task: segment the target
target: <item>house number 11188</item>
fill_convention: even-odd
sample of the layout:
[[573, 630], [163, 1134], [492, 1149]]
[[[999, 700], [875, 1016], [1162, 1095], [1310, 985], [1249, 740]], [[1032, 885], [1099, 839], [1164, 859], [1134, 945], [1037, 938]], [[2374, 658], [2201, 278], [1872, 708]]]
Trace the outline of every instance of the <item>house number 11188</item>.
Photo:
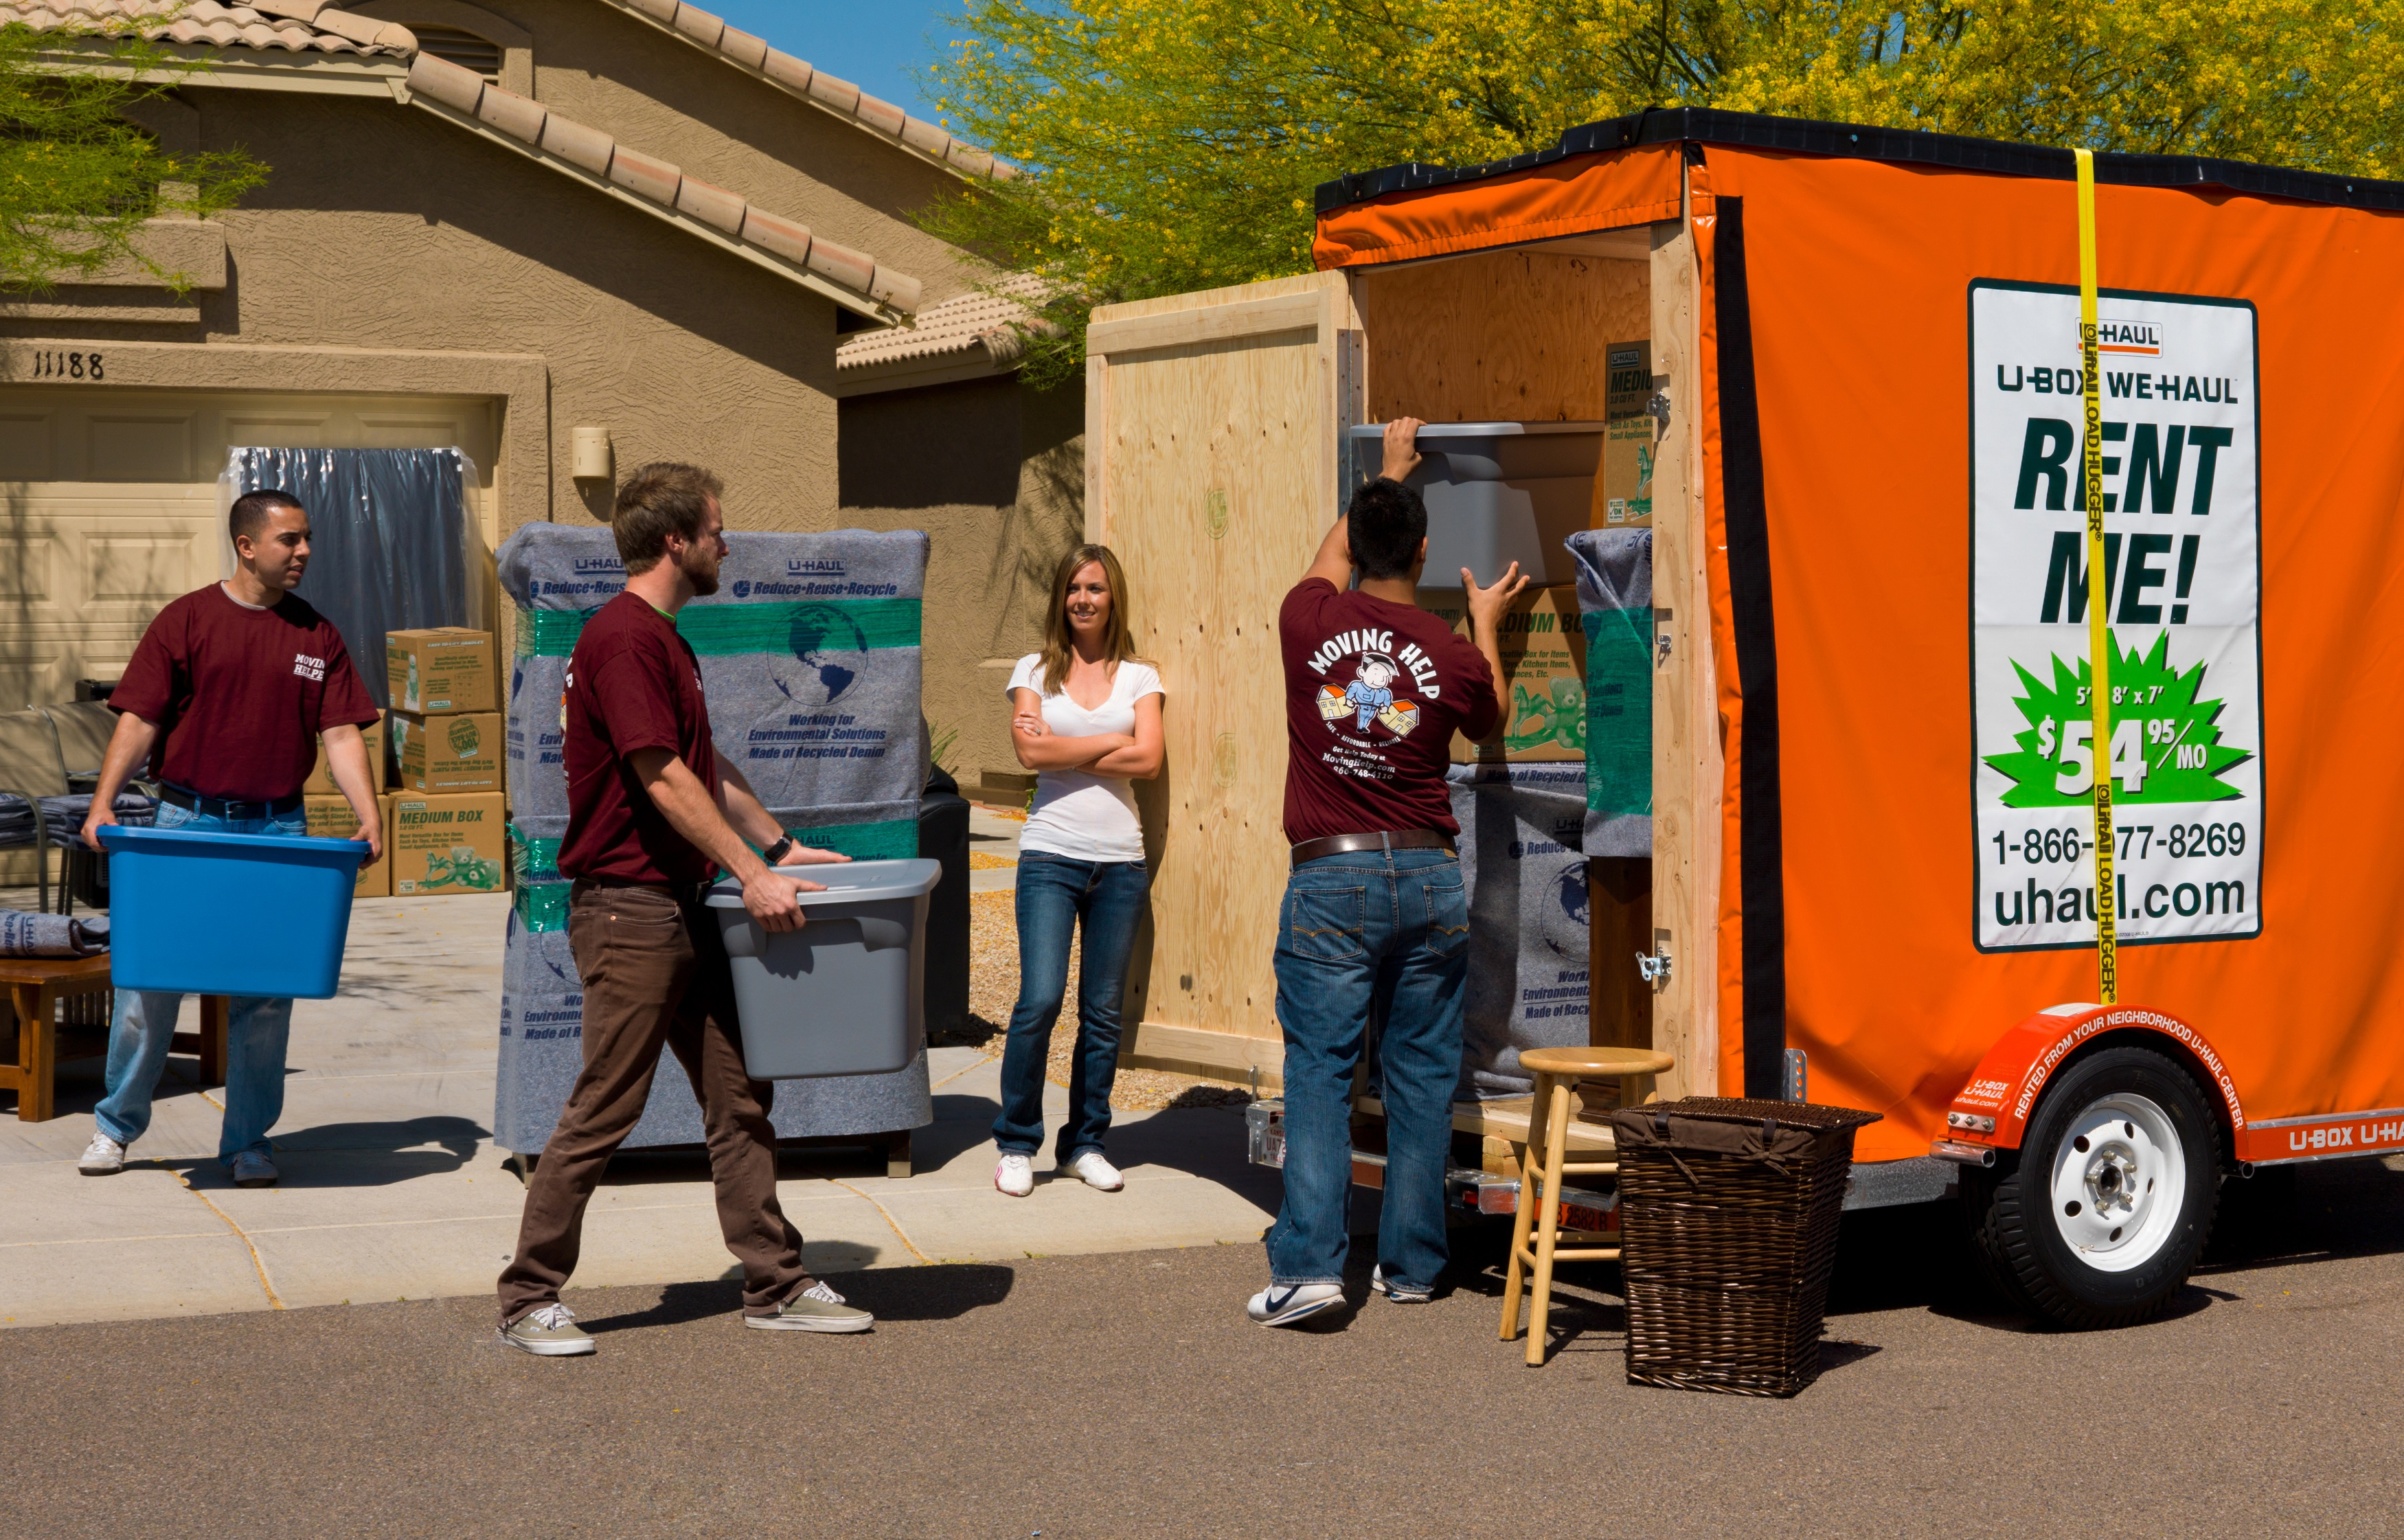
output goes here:
[[105, 379], [103, 353], [65, 352], [40, 350], [35, 354], [35, 367], [34, 377], [52, 379], [87, 379], [96, 381]]

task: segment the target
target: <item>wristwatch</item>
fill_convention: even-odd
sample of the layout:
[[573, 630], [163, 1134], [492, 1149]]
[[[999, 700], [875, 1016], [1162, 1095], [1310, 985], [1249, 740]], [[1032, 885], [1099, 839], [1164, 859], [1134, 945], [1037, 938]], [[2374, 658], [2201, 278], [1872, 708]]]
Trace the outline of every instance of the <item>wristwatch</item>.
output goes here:
[[762, 861], [771, 866], [776, 866], [790, 852], [797, 842], [788, 833], [762, 851]]

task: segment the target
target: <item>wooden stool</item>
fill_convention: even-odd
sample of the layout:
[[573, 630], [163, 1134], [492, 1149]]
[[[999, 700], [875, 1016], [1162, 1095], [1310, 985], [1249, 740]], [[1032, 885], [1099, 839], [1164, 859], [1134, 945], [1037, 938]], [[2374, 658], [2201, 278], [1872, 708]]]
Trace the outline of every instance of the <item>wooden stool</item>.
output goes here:
[[[18, 1047], [15, 1064], [0, 1062], [0, 1089], [14, 1089], [18, 1096], [18, 1117], [24, 1122], [47, 1121], [55, 1116], [55, 1074], [61, 1057], [57, 1005], [65, 999], [91, 995], [113, 996], [110, 958], [105, 954], [84, 959], [0, 958], [0, 986], [5, 986], [17, 1020]], [[198, 1053], [203, 1084], [224, 1083], [230, 1003], [226, 996], [203, 996], [199, 1031], [174, 1033], [171, 1051]], [[75, 1033], [76, 1047], [105, 1052], [107, 1027], [97, 1033]]]
[[[1562, 1177], [1570, 1175], [1616, 1175], [1617, 1161], [1571, 1163], [1564, 1159], [1567, 1127], [1577, 1113], [1575, 1088], [1582, 1079], [1618, 1078], [1624, 1107], [1652, 1099], [1652, 1078], [1676, 1065], [1672, 1055], [1646, 1049], [1593, 1047], [1522, 1050], [1518, 1062], [1535, 1076], [1527, 1142], [1518, 1150], [1521, 1172], [1502, 1311], [1500, 1338], [1511, 1341], [1518, 1328], [1525, 1267], [1533, 1272], [1526, 1361], [1530, 1366], [1541, 1366], [1555, 1260], [1617, 1260], [1620, 1248], [1591, 1244], [1606, 1239], [1606, 1232], [1560, 1228]], [[1536, 1232], [1534, 1246], [1529, 1245], [1531, 1223]], [[1558, 1248], [1565, 1239], [1574, 1249]]]

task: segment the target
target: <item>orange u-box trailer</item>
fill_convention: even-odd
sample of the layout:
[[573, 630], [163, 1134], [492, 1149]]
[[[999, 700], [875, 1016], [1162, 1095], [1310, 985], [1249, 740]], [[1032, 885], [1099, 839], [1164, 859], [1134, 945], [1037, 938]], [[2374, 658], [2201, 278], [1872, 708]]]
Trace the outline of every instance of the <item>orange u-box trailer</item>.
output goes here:
[[[1904, 1201], [1959, 1188], [1991, 1273], [2031, 1310], [2074, 1325], [2139, 1320], [2176, 1290], [2202, 1249], [2223, 1183], [2270, 1166], [2404, 1149], [2404, 620], [2394, 607], [2404, 557], [2404, 186], [2179, 157], [2094, 158], [2109, 743], [2093, 731], [2077, 182], [2069, 150], [1684, 109], [1575, 129], [1554, 150], [1466, 170], [1400, 165], [1321, 189], [1314, 275], [1099, 310], [1089, 352], [1089, 529], [1132, 560], [1139, 624], [1169, 678], [1172, 771], [1148, 806], [1157, 865], [1154, 931], [1136, 996], [1138, 1056], [1241, 1077], [1276, 1069], [1268, 926], [1284, 870], [1275, 783], [1283, 762], [1272, 616], [1349, 486], [1337, 440], [1358, 421], [1600, 418], [1607, 343], [1648, 338], [1656, 385], [1654, 775], [1650, 999], [1622, 1010], [1635, 949], [1595, 959], [1595, 1041], [1646, 1041], [1678, 1056], [1664, 1094], [1796, 1095], [1883, 1113], [1859, 1139], [1859, 1186]], [[2118, 1001], [2099, 998], [2093, 776], [2112, 777]]]

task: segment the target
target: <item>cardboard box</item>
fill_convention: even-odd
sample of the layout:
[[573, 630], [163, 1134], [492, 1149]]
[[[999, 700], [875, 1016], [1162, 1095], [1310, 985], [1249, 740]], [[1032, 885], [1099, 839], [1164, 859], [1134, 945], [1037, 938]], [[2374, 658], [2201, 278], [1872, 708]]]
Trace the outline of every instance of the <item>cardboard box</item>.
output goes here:
[[422, 795], [401, 791], [386, 798], [385, 844], [394, 896], [426, 897], [505, 890], [508, 857], [503, 798], [498, 794]]
[[[384, 723], [380, 721], [360, 729], [367, 745], [372, 790], [380, 794], [385, 788], [389, 771], [387, 760], [387, 736]], [[328, 761], [321, 736], [314, 767], [303, 787], [304, 795], [339, 797], [341, 793], [331, 776]]]
[[483, 713], [426, 717], [394, 711], [391, 721], [398, 790], [431, 793], [502, 791], [504, 785], [505, 723], [499, 713]]
[[[308, 833], [314, 837], [350, 839], [356, 835], [360, 824], [347, 799], [339, 794], [325, 795], [312, 794], [303, 797]], [[354, 898], [389, 896], [392, 866], [387, 859], [362, 869], [354, 889]]]
[[388, 683], [394, 709], [423, 716], [496, 711], [499, 707], [496, 650], [491, 634], [454, 626], [389, 632], [387, 636]]
[[1653, 475], [1656, 447], [1655, 420], [1646, 415], [1611, 421], [1606, 427], [1601, 472], [1598, 480], [1592, 527], [1649, 527], [1652, 522]]
[[[1586, 644], [1573, 583], [1527, 589], [1504, 616], [1499, 644], [1505, 675], [1500, 692], [1505, 707], [1502, 737], [1482, 745], [1456, 733], [1451, 750], [1452, 763], [1582, 761], [1585, 757]], [[1419, 595], [1421, 606], [1447, 622], [1459, 636], [1470, 635], [1463, 598], [1457, 593], [1423, 589]]]
[[1649, 340], [1609, 343], [1605, 351], [1606, 371], [1605, 418], [1614, 420], [1644, 414], [1654, 391]]

